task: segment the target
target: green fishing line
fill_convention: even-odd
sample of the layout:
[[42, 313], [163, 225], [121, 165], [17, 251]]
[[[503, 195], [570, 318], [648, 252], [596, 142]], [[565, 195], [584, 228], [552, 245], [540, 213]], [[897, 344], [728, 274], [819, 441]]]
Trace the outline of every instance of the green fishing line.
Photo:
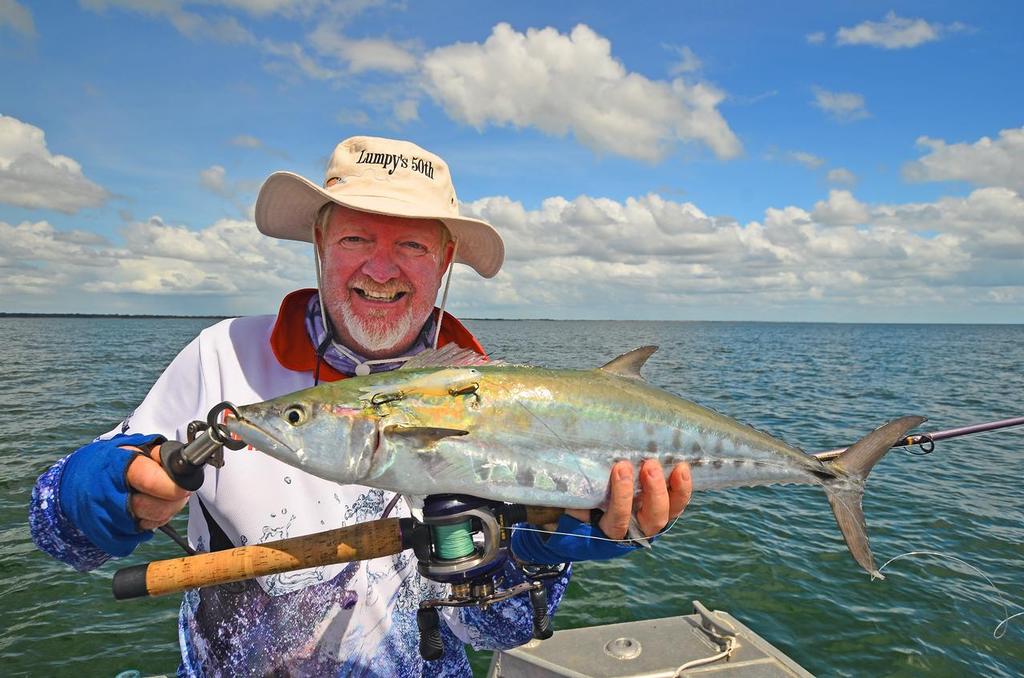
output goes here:
[[459, 523], [448, 525], [437, 525], [433, 526], [435, 541], [435, 551], [440, 558], [448, 560], [460, 558], [473, 553], [474, 545], [470, 530], [472, 521], [466, 520]]

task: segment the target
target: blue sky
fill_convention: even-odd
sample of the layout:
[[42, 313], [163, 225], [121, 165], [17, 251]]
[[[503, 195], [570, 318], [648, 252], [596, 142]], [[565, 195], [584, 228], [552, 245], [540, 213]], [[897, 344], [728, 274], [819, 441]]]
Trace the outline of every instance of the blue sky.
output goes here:
[[236, 314], [273, 312], [283, 292], [314, 282], [308, 247], [266, 239], [252, 225], [252, 208], [260, 183], [274, 170], [289, 169], [318, 181], [335, 143], [357, 133], [408, 138], [449, 160], [464, 213], [488, 219], [505, 235], [509, 257], [501, 274], [489, 282], [458, 270], [450, 303], [455, 312], [474, 317], [725, 319], [881, 322], [1024, 322], [1024, 7], [1017, 3], [870, 2], [518, 3], [283, 0], [85, 0], [59, 3], [0, 0], [0, 311]]

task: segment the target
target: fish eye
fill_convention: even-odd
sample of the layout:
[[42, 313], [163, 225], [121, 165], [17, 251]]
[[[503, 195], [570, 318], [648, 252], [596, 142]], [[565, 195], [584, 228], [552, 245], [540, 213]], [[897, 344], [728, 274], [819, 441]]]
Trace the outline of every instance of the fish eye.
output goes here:
[[303, 423], [307, 417], [307, 410], [300, 404], [295, 404], [285, 409], [284, 414], [285, 419], [293, 426], [297, 426]]

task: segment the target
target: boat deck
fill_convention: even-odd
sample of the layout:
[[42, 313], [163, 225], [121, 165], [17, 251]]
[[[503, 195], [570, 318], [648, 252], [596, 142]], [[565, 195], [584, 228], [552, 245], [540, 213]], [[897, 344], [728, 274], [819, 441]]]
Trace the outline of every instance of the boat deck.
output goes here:
[[508, 651], [494, 653], [487, 678], [615, 677], [620, 678], [670, 678], [678, 674], [680, 666], [691, 665], [679, 675], [721, 678], [813, 678], [810, 673], [728, 613], [709, 610], [695, 600], [693, 614], [666, 618], [558, 631], [548, 640], [534, 641]]

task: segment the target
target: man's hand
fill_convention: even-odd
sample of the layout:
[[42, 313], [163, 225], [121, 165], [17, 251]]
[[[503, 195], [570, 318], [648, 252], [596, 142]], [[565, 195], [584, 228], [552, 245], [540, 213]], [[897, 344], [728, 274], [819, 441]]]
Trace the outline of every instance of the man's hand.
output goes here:
[[[167, 474], [160, 463], [160, 445], [154, 445], [147, 457], [144, 453], [136, 457], [129, 466], [126, 475], [127, 482], [133, 491], [130, 497], [130, 508], [141, 529], [152, 530], [164, 525], [183, 508], [190, 495], [188, 491], [176, 485]], [[138, 447], [126, 446], [122, 448], [142, 452]]]
[[[655, 535], [682, 513], [691, 498], [692, 483], [689, 465], [681, 462], [674, 469], [666, 482], [661, 464], [657, 460], [649, 459], [642, 464], [640, 471], [640, 494], [635, 497], [638, 507], [636, 514], [639, 525], [645, 536]], [[633, 465], [627, 461], [620, 461], [612, 467], [609, 485], [609, 504], [597, 526], [611, 539], [623, 539], [626, 535], [633, 509], [634, 495]], [[583, 522], [589, 522], [590, 515], [588, 510], [566, 510], [567, 514]]]

